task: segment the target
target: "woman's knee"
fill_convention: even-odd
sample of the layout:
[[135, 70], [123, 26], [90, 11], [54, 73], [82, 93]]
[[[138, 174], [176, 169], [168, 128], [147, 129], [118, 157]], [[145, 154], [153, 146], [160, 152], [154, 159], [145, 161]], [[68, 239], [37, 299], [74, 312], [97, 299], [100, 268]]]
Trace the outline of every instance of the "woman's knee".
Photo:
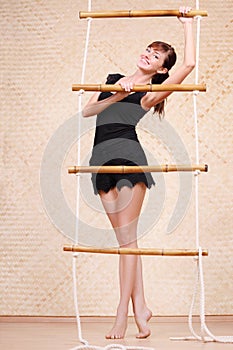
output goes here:
[[127, 225], [123, 225], [119, 227], [118, 226], [115, 230], [118, 242], [120, 246], [134, 246], [136, 245], [137, 237], [137, 233], [136, 226], [131, 224], [132, 225], [128, 224]]

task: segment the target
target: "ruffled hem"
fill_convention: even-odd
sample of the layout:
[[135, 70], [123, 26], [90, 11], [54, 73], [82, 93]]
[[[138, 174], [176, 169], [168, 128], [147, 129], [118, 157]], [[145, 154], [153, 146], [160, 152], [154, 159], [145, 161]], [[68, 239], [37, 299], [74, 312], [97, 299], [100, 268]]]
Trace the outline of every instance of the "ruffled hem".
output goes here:
[[130, 188], [132, 188], [138, 183], [144, 183], [149, 190], [155, 183], [151, 174], [149, 173], [138, 173], [132, 174], [133, 173], [129, 174], [96, 174], [92, 176], [92, 181], [95, 195], [99, 193], [99, 191], [103, 191], [106, 193], [110, 191], [111, 189], [116, 188], [119, 190], [126, 186]]

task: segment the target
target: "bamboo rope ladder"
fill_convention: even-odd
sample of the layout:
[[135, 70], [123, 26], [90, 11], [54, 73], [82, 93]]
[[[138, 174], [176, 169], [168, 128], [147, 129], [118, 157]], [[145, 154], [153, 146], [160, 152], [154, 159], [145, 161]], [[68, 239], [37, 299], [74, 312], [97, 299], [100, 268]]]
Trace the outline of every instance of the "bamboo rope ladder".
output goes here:
[[[100, 11], [96, 12], [90, 11], [86, 12], [80, 11], [79, 14], [80, 19], [87, 18], [112, 18], [133, 17], [168, 17], [173, 16], [180, 17], [183, 15], [178, 11], [180, 10], [125, 10], [123, 11]], [[183, 16], [187, 17], [204, 16], [208, 16], [208, 15], [207, 11], [193, 10], [191, 10], [191, 11]]]
[[[78, 243], [78, 220], [76, 226], [75, 245], [65, 245], [62, 250], [73, 252], [73, 286], [74, 300], [78, 333], [78, 340], [83, 344], [70, 350], [109, 350], [113, 349], [130, 350], [152, 350], [151, 348], [128, 346], [117, 344], [111, 344], [105, 347], [91, 346], [82, 336], [81, 324], [78, 306], [76, 267], [77, 256], [79, 252], [86, 253], [117, 254], [151, 255], [164, 256], [194, 256], [197, 260], [197, 280], [189, 315], [189, 327], [193, 337], [171, 338], [173, 340], [189, 340], [214, 341], [226, 343], [233, 342], [233, 337], [215, 337], [208, 329], [205, 322], [204, 284], [202, 262], [202, 256], [208, 256], [208, 251], [200, 247], [199, 242], [198, 182], [198, 175], [202, 172], [208, 172], [208, 166], [199, 164], [198, 134], [197, 121], [197, 96], [199, 92], [207, 91], [205, 84], [198, 84], [199, 45], [200, 43], [200, 21], [202, 16], [208, 16], [207, 11], [199, 11], [199, 0], [196, 0], [196, 10], [193, 10], [184, 16], [197, 18], [197, 44], [196, 53], [197, 63], [195, 79], [195, 84], [187, 85], [188, 84], [136, 85], [132, 91], [193, 91], [194, 117], [195, 134], [196, 156], [196, 164], [190, 165], [172, 165], [150, 166], [138, 166], [131, 167], [121, 166], [109, 167], [105, 166], [95, 167], [88, 167], [74, 166], [67, 169], [70, 174], [109, 172], [121, 173], [134, 172], [159, 172], [182, 171], [190, 171], [194, 172], [195, 178], [195, 197], [196, 219], [196, 249], [191, 250], [185, 249], [173, 249], [139, 248], [135, 249], [117, 248], [81, 247]], [[137, 11], [133, 10], [121, 11], [113, 11], [91, 12], [91, 0], [88, 0], [88, 11], [84, 12], [80, 11], [79, 15], [80, 19], [87, 18], [87, 28], [82, 71], [81, 84], [72, 84], [72, 91], [79, 91], [79, 110], [82, 110], [82, 96], [83, 91], [122, 91], [121, 85], [91, 84], [84, 84], [84, 78], [85, 74], [91, 22], [92, 18], [144, 17], [180, 16], [179, 10], [149, 10]], [[192, 313], [197, 290], [198, 283], [200, 283], [200, 300], [201, 336], [197, 335], [193, 329], [192, 324]], [[77, 178], [76, 218], [79, 214], [79, 194], [80, 184], [79, 175]], [[80, 164], [80, 140], [78, 140], [77, 163]], [[80, 131], [80, 119], [79, 117], [78, 126]]]
[[174, 165], [169, 164], [157, 166], [126, 166], [122, 165], [110, 166], [73, 166], [68, 168], [68, 174], [87, 173], [138, 173], [145, 172], [143, 173], [152, 172], [173, 172], [177, 171], [182, 172], [195, 172], [193, 171], [208, 172], [208, 165], [206, 164], [179, 165], [173, 164]]
[[[109, 248], [88, 247], [77, 245], [65, 245], [63, 249], [65, 251], [77, 252], [88, 253], [112, 254], [127, 255], [145, 255], [150, 256], [148, 255], [157, 256], [196, 256], [200, 255], [198, 250], [184, 249], [167, 249], [145, 248], [120, 248], [122, 247], [114, 248], [115, 247]], [[206, 250], [202, 250], [202, 256], [208, 256], [208, 250], [204, 249]]]
[[[152, 84], [149, 84], [145, 85], [136, 85], [130, 90], [133, 92], [152, 92], [165, 91], [188, 92], [193, 92], [194, 90], [202, 92], [206, 92], [206, 85], [204, 84]], [[72, 90], [75, 91], [79, 91], [81, 90], [88, 91], [114, 92], [123, 91], [125, 90], [118, 84], [73, 84], [72, 86]]]

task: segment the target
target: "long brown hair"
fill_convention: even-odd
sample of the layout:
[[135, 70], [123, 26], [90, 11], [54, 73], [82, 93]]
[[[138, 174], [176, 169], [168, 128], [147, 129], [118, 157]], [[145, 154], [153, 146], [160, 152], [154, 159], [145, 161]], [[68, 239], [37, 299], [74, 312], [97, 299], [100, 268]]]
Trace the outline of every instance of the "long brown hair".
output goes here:
[[[164, 42], [158, 41], [154, 41], [156, 42], [151, 43], [148, 47], [155, 49], [159, 51], [167, 53], [164, 61], [163, 66], [165, 68], [169, 71], [175, 63], [176, 61], [176, 54], [174, 48], [170, 45]], [[154, 84], [160, 84], [164, 81], [169, 77], [169, 73], [167, 72], [165, 73], [156, 73], [152, 78], [151, 83]], [[158, 113], [160, 118], [164, 116], [164, 112], [165, 100], [162, 101], [154, 106], [154, 113]]]

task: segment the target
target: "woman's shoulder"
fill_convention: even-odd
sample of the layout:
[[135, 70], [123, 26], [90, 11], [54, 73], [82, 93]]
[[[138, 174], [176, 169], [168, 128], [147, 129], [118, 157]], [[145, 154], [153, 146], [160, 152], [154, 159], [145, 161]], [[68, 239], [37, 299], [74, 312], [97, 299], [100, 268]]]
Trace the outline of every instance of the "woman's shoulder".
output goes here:
[[119, 73], [111, 73], [113, 74], [109, 74], [107, 77], [106, 84], [114, 84], [119, 80], [125, 76]]

